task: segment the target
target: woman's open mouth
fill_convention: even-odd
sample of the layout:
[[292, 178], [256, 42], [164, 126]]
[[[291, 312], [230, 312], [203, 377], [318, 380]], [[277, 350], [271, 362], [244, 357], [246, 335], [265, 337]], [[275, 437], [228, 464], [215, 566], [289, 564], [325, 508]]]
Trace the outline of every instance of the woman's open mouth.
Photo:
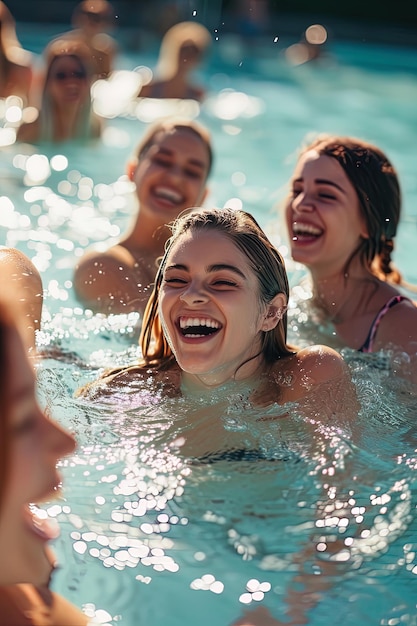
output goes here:
[[217, 321], [211, 318], [195, 317], [187, 317], [181, 316], [177, 322], [177, 326], [181, 335], [188, 338], [200, 338], [214, 335], [222, 328], [221, 324]]
[[157, 199], [162, 201], [175, 207], [181, 206], [184, 202], [184, 196], [177, 191], [169, 187], [159, 185], [152, 190], [154, 195]]
[[304, 222], [292, 222], [292, 240], [301, 242], [304, 241], [311, 241], [316, 240], [323, 235], [324, 230], [312, 224]]

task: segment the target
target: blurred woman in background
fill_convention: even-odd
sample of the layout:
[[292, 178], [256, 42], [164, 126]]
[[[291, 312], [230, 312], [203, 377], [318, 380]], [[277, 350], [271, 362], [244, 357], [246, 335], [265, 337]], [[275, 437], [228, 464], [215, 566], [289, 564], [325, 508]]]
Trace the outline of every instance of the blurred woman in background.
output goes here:
[[196, 22], [180, 22], [169, 29], [164, 36], [161, 44], [158, 62], [155, 73], [155, 78], [141, 88], [139, 97], [186, 99], [191, 99], [202, 101], [205, 95], [205, 87], [194, 85], [191, 79], [192, 72], [200, 65], [211, 43], [211, 36], [209, 32], [203, 25]]
[[102, 121], [94, 112], [92, 107], [91, 86], [94, 79], [94, 69], [91, 64], [90, 52], [87, 46], [81, 41], [73, 39], [56, 39], [48, 45], [44, 52], [45, 60], [45, 70], [35, 97], [38, 101], [39, 116], [31, 122], [24, 122], [20, 127], [17, 134], [17, 141], [36, 142], [42, 141], [57, 142], [62, 142], [70, 140], [87, 140], [101, 137]]
[[194, 121], [174, 117], [159, 120], [148, 127], [134, 155], [130, 158], [126, 169], [130, 180], [134, 183], [138, 204], [138, 210], [132, 221], [132, 225], [116, 244], [103, 251], [88, 250], [79, 261], [75, 269], [73, 281], [75, 292], [81, 303], [95, 312], [106, 313], [125, 313], [133, 311], [143, 312], [147, 302], [157, 266], [157, 259], [164, 254], [165, 243], [171, 233], [167, 225], [185, 209], [202, 203], [208, 194], [207, 179], [211, 171], [213, 155], [210, 135], [205, 127]]

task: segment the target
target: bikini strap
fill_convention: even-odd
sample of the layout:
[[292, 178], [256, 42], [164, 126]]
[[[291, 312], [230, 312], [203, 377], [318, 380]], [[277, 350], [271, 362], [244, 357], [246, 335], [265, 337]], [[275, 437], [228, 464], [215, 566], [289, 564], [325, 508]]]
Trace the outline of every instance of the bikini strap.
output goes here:
[[358, 351], [364, 353], [371, 353], [373, 350], [373, 345], [375, 337], [379, 324], [381, 320], [389, 310], [391, 308], [397, 304], [404, 300], [410, 300], [406, 296], [400, 295], [396, 295], [389, 299], [387, 303], [383, 306], [376, 316], [372, 323], [367, 337], [363, 345]]

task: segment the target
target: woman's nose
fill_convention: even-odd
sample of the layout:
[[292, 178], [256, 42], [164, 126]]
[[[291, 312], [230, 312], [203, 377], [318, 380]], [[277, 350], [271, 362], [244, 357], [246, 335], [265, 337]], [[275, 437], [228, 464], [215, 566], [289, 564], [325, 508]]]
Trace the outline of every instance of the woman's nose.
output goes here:
[[299, 194], [293, 199], [292, 204], [292, 210], [299, 213], [306, 212], [310, 212], [314, 210], [314, 202], [310, 195], [305, 192]]
[[174, 162], [168, 170], [167, 169], [167, 174], [169, 177], [176, 178], [181, 178], [183, 175], [183, 170], [180, 164], [175, 163]]
[[53, 419], [50, 419], [44, 414], [48, 431], [49, 446], [58, 459], [74, 452], [76, 445], [75, 439], [71, 433], [61, 426], [58, 422]]
[[180, 295], [180, 299], [189, 305], [202, 303], [207, 301], [208, 297], [202, 285], [192, 282], [187, 287]]

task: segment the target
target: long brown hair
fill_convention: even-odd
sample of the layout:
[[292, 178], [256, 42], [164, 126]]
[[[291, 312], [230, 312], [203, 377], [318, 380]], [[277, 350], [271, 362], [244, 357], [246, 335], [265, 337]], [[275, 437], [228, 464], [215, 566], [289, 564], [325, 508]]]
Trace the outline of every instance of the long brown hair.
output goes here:
[[[142, 325], [140, 344], [145, 365], [164, 369], [172, 363], [174, 358], [171, 349], [163, 332], [158, 310], [160, 289], [169, 252], [180, 236], [189, 231], [215, 230], [227, 236], [232, 242], [247, 258], [258, 280], [259, 290], [258, 296], [261, 303], [269, 304], [278, 293], [283, 293], [288, 301], [289, 293], [289, 286], [283, 258], [251, 215], [243, 210], [223, 209], [205, 209], [198, 208], [179, 217], [172, 225], [172, 235], [166, 245], [166, 250], [156, 275], [154, 287], [145, 310]], [[280, 358], [294, 353], [287, 344], [287, 315], [285, 311], [282, 317], [275, 328], [268, 332], [263, 332], [261, 351], [266, 363], [272, 363]]]

